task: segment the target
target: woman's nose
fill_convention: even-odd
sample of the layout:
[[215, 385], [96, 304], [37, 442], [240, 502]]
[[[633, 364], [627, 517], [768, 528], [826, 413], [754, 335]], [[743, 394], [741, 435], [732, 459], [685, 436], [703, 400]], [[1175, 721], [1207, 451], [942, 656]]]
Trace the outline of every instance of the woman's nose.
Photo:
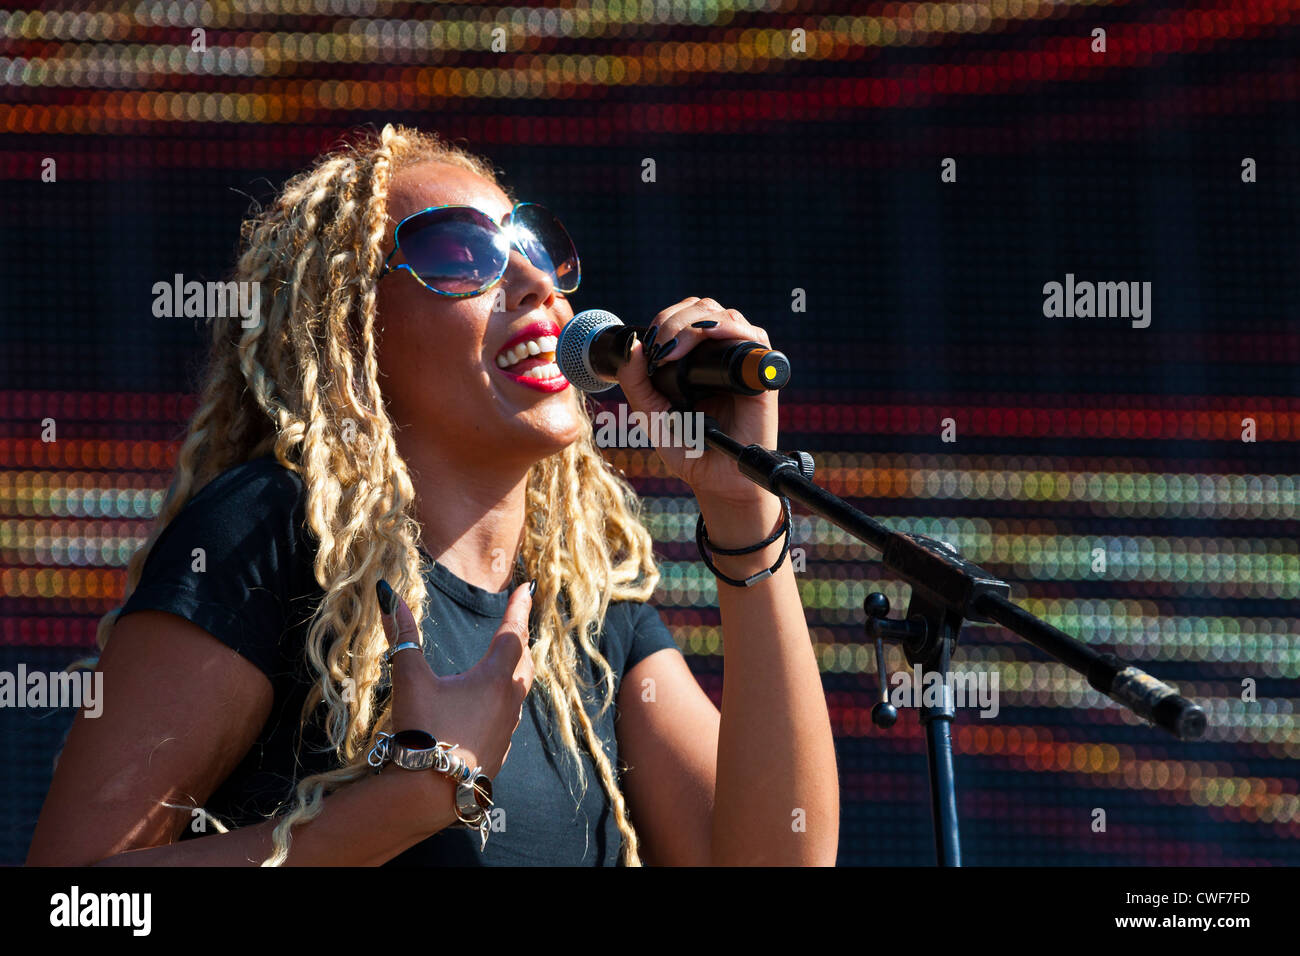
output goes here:
[[555, 295], [554, 284], [549, 273], [537, 267], [523, 254], [513, 249], [503, 284], [506, 288], [506, 307], [507, 311], [526, 310], [525, 306], [529, 306], [529, 297], [535, 297], [537, 301], [530, 303], [532, 307], [550, 302]]

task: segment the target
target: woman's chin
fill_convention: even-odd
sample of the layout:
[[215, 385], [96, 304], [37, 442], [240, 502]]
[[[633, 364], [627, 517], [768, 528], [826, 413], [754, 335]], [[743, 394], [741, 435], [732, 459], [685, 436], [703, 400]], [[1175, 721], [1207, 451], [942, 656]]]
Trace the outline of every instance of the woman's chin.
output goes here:
[[553, 410], [538, 406], [521, 416], [520, 421], [526, 428], [527, 437], [521, 435], [519, 440], [536, 444], [539, 450], [544, 452], [543, 457], [563, 450], [577, 440], [582, 432], [581, 422], [570, 407], [566, 407]]
[[[579, 406], [576, 396], [580, 393], [572, 386], [548, 393], [533, 390], [526, 402], [512, 402], [519, 411], [513, 418], [515, 427], [510, 429], [515, 440], [528, 444], [534, 443], [550, 448], [550, 453], [561, 450], [574, 442], [580, 436], [584, 423], [585, 414]], [[508, 396], [517, 400], [520, 396], [516, 393]], [[509, 390], [515, 393], [515, 386]]]

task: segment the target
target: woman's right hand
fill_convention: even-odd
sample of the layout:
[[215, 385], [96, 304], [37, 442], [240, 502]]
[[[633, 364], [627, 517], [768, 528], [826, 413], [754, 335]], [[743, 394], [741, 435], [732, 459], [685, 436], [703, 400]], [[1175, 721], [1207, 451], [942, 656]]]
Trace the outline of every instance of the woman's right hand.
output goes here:
[[[506, 760], [513, 733], [521, 718], [523, 702], [534, 680], [534, 667], [529, 645], [528, 621], [532, 603], [529, 586], [525, 583], [512, 594], [500, 626], [484, 656], [468, 672], [443, 678], [434, 673], [422, 651], [407, 649], [391, 658], [392, 706], [392, 731], [423, 730], [442, 742], [459, 745], [456, 751], [472, 768], [477, 766], [490, 777], [495, 777]], [[381, 616], [390, 648], [408, 640], [423, 645], [412, 613], [400, 597], [392, 592], [394, 613]], [[378, 585], [382, 610], [386, 581]]]

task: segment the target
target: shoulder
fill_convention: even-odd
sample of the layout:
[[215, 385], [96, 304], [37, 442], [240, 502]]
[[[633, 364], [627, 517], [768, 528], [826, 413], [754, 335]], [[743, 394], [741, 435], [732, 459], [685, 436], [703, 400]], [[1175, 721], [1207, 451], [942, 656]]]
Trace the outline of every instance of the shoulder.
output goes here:
[[247, 609], [248, 595], [271, 593], [281, 605], [306, 585], [302, 568], [312, 546], [304, 524], [303, 480], [271, 457], [248, 460], [227, 468], [197, 491], [176, 513], [150, 548], [139, 584], [127, 606], [139, 606], [143, 598], [150, 597], [155, 607], [162, 594], [178, 591], [195, 593], [214, 604], [226, 604], [232, 614]]
[[657, 608], [647, 601], [618, 600], [610, 603], [605, 619], [603, 651], [613, 670], [620, 678], [648, 656], [661, 650], [671, 649], [680, 653], [677, 643]]
[[246, 461], [221, 472], [192, 496], [168, 523], [151, 548], [137, 585], [122, 606], [119, 617], [144, 609], [167, 611], [192, 621], [270, 671], [272, 647], [290, 624], [288, 615], [295, 602], [318, 591], [312, 570], [313, 542], [305, 525], [301, 478], [271, 457]]
[[232, 511], [240, 507], [253, 507], [251, 514], [263, 514], [269, 511], [291, 511], [299, 504], [304, 486], [300, 476], [282, 465], [272, 455], [241, 462], [221, 472], [196, 493], [185, 506], [221, 507]]
[[273, 456], [242, 462], [227, 469], [209, 481], [185, 503], [164, 530], [158, 544], [165, 538], [203, 538], [220, 551], [228, 549], [250, 551], [248, 546], [256, 542], [275, 543], [279, 538], [282, 547], [301, 542], [300, 530], [305, 513], [302, 500], [303, 484], [300, 476], [279, 464]]

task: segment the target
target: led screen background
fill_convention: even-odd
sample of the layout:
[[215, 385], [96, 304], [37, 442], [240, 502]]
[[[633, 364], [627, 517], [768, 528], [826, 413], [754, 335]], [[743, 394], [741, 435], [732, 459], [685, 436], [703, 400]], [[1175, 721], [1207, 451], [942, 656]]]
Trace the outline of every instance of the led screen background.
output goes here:
[[[574, 309], [605, 307], [637, 325], [686, 295], [712, 296], [766, 329], [795, 369], [782, 398], [782, 447], [813, 451], [820, 483], [895, 528], [940, 536], [1013, 583], [1013, 598], [1068, 632], [1113, 650], [1204, 704], [1211, 724], [1203, 740], [1186, 744], [1137, 722], [1070, 672], [999, 628], [967, 628], [955, 666], [1000, 677], [997, 717], [959, 710], [953, 742], [965, 863], [1279, 865], [1300, 862], [1296, 705], [1300, 417], [1296, 67], [1298, 3], [990, 3], [590, 3], [546, 7], [302, 0], [283, 4], [124, 3], [0, 11], [0, 315], [0, 670], [60, 668], [92, 647], [97, 618], [120, 601], [127, 563], [162, 502], [203, 354], [201, 321], [152, 315], [155, 282], [225, 277], [246, 210], [351, 131], [395, 120], [436, 130], [488, 155], [518, 195], [555, 208], [578, 241], [585, 274]], [[933, 856], [923, 736], [911, 711], [889, 732], [870, 725], [877, 675], [862, 634], [862, 598], [878, 588], [901, 610], [908, 596], [866, 549], [795, 507], [800, 586], [829, 701], [842, 785], [840, 864], [930, 864]], [[643, 494], [664, 576], [655, 600], [704, 688], [719, 701], [723, 669], [714, 582], [694, 552], [694, 498], [643, 449], [608, 452]], [[70, 712], [0, 708], [0, 863], [22, 862]], [[1150, 320], [1044, 316], [1044, 283], [1078, 281], [1151, 282]]]

